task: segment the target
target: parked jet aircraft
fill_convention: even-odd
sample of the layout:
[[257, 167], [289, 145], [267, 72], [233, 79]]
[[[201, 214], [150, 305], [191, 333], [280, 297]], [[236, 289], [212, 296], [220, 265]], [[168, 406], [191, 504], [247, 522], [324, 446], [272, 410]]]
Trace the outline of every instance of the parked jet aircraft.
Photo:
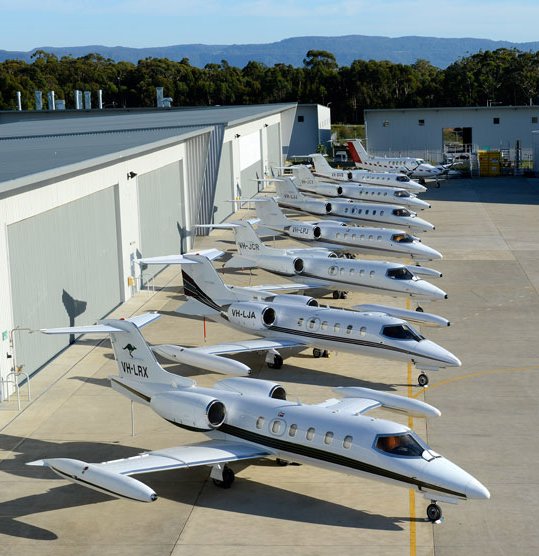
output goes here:
[[[242, 331], [263, 337], [265, 340], [250, 340], [221, 345], [197, 348], [202, 352], [216, 355], [257, 351], [267, 351], [266, 360], [270, 368], [281, 368], [284, 360], [277, 350], [313, 348], [313, 356], [319, 357], [331, 350], [376, 356], [389, 359], [414, 362], [417, 368], [423, 370], [438, 370], [445, 367], [461, 366], [460, 360], [442, 347], [426, 339], [406, 321], [410, 321], [428, 326], [448, 326], [449, 322], [442, 317], [433, 314], [378, 305], [374, 312], [371, 305], [365, 312], [360, 304], [352, 310], [321, 307], [314, 298], [300, 295], [277, 295], [270, 292], [282, 290], [282, 286], [263, 286], [243, 288], [225, 285], [207, 257], [198, 255], [143, 258], [138, 261], [144, 264], [182, 264], [184, 291], [189, 300], [176, 311], [181, 315], [207, 317]], [[178, 346], [170, 345], [153, 346], [155, 352], [172, 361], [176, 361], [175, 352]], [[428, 385], [428, 376], [422, 372], [417, 381], [422, 386]]]
[[[425, 300], [447, 299], [447, 293], [413, 273], [417, 267], [387, 262], [338, 258], [334, 252], [318, 248], [297, 248], [279, 249], [266, 246], [257, 235], [252, 225], [255, 221], [244, 220], [232, 223], [208, 226], [215, 228], [228, 228], [233, 230], [239, 255], [235, 255], [225, 263], [224, 268], [250, 268], [257, 267], [311, 287], [332, 290], [335, 299], [346, 297], [345, 291], [359, 291], [394, 296], [408, 296]], [[434, 274], [438, 271], [426, 269]]]
[[296, 179], [297, 188], [302, 191], [329, 197], [339, 197], [362, 201], [397, 204], [408, 208], [412, 210], [423, 210], [432, 206], [428, 203], [420, 199], [415, 195], [403, 188], [372, 185], [357, 182], [337, 183], [322, 182], [317, 179], [305, 165], [294, 165], [286, 168]]
[[423, 159], [412, 157], [377, 157], [368, 154], [360, 141], [356, 139], [348, 141], [348, 145], [351, 156], [357, 167], [372, 171], [377, 171], [404, 172], [410, 177], [423, 179], [426, 178], [436, 178], [442, 175], [446, 170], [442, 167], [434, 166], [425, 162]]
[[[296, 240], [309, 243], [315, 242], [317, 246], [328, 248], [339, 253], [355, 254], [360, 253], [382, 254], [390, 256], [409, 257], [418, 261], [425, 261], [443, 258], [441, 253], [426, 245], [417, 238], [404, 231], [395, 229], [347, 226], [342, 222], [326, 220], [314, 221], [296, 220], [288, 218], [284, 215], [276, 200], [270, 197], [258, 198], [255, 204], [257, 216], [262, 226], [258, 226], [258, 233], [262, 235], [266, 233], [273, 235], [277, 232], [282, 233]], [[421, 267], [414, 272], [421, 273]]]
[[277, 201], [280, 206], [311, 214], [357, 223], [368, 223], [375, 226], [385, 227], [389, 225], [409, 228], [415, 231], [422, 232], [434, 230], [434, 226], [429, 222], [421, 218], [406, 208], [398, 205], [382, 204], [341, 199], [326, 201], [306, 196], [297, 189], [293, 178], [286, 176], [280, 178], [268, 180], [274, 182], [278, 194]]
[[365, 170], [342, 170], [331, 167], [323, 155], [314, 153], [307, 156], [313, 161], [315, 169], [314, 173], [322, 177], [344, 182], [353, 181], [367, 184], [402, 188], [414, 193], [418, 193], [426, 191], [426, 187], [412, 180], [406, 175], [399, 172], [373, 172]]
[[489, 499], [490, 493], [479, 481], [459, 467], [435, 452], [408, 427], [391, 421], [365, 416], [368, 411], [379, 407], [417, 417], [432, 417], [441, 415], [437, 409], [421, 401], [360, 387], [347, 387], [334, 389], [342, 397], [312, 405], [288, 401], [283, 386], [269, 381], [237, 377], [220, 380], [211, 388], [198, 387], [194, 381], [166, 371], [159, 365], [133, 320], [110, 320], [97, 325], [43, 330], [47, 333], [108, 333], [110, 337], [118, 367], [118, 375], [109, 377], [113, 389], [133, 401], [149, 407], [165, 420], [176, 426], [205, 433], [210, 437], [209, 441], [142, 453], [137, 456], [100, 463], [91, 463], [69, 458], [50, 458], [29, 462], [28, 465], [47, 467], [64, 479], [114, 497], [152, 503], [158, 496], [152, 489], [131, 475], [199, 466], [211, 467], [210, 476], [218, 487], [229, 488], [235, 477], [230, 462], [270, 458], [294, 461], [415, 489], [431, 501], [427, 509], [427, 518], [434, 522], [440, 520], [442, 513], [437, 501], [455, 502], [472, 499]]

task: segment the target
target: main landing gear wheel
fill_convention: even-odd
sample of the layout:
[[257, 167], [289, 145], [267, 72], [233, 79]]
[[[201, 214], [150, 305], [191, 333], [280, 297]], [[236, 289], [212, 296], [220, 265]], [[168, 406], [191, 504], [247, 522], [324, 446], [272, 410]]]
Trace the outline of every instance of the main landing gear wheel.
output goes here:
[[313, 356], [314, 358], [318, 358], [322, 357], [323, 353], [321, 349], [318, 348], [314, 348], [313, 351]]
[[274, 355], [273, 362], [268, 362], [267, 365], [269, 368], [276, 369], [281, 369], [283, 365], [284, 362], [283, 357], [277, 354], [278, 355]]
[[423, 387], [427, 386], [429, 382], [429, 378], [428, 377], [425, 373], [421, 373], [418, 377], [418, 382], [419, 386]]
[[442, 515], [442, 511], [440, 507], [435, 503], [430, 503], [432, 504], [429, 504], [426, 511], [428, 520], [434, 523], [441, 520]]
[[233, 471], [229, 467], [225, 466], [222, 472], [223, 480], [213, 479], [214, 485], [221, 488], [226, 489], [230, 488], [235, 479], [235, 475]]
[[419, 306], [414, 310], [417, 312], [424, 312], [424, 309], [420, 306]]

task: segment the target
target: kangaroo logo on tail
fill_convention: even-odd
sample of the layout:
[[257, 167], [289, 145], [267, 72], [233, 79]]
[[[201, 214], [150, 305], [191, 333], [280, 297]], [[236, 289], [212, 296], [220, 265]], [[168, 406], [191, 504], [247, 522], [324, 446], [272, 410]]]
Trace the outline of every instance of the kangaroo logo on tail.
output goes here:
[[123, 348], [121, 349], [126, 350], [128, 350], [130, 357], [133, 358], [133, 353], [137, 348], [133, 345], [130, 343], [129, 343]]

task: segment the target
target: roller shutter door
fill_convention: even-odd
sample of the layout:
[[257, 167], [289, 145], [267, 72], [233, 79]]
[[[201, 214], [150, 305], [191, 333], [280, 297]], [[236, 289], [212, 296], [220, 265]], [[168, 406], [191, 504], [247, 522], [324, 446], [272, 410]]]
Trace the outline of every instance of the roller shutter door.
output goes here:
[[[8, 243], [10, 263], [10, 274], [14, 324], [22, 328], [34, 329], [92, 323], [107, 314], [121, 302], [120, 253], [118, 237], [117, 198], [117, 187], [114, 186], [49, 211], [8, 226]], [[32, 373], [60, 351], [73, 339], [68, 336], [50, 336], [22, 331], [14, 333], [17, 365], [24, 364], [24, 372]]]
[[233, 204], [229, 201], [235, 198], [234, 191], [232, 161], [232, 143], [228, 142], [223, 145], [216, 187], [214, 202], [214, 208], [213, 223], [222, 223], [233, 211]]
[[[140, 249], [142, 257], [177, 254], [185, 251], [188, 231], [186, 229], [183, 184], [182, 160], [150, 172], [137, 176], [140, 231]], [[162, 267], [151, 266], [144, 270], [144, 277], [150, 277], [160, 271]]]
[[260, 131], [248, 135], [240, 137], [240, 150], [241, 190], [241, 194], [242, 198], [249, 198], [254, 196], [259, 189], [259, 185], [256, 180], [258, 178], [263, 178], [263, 173], [261, 149], [261, 144]]
[[276, 176], [281, 172], [277, 168], [282, 165], [280, 131], [280, 124], [278, 123], [267, 127], [268, 167], [271, 175], [272, 168]]

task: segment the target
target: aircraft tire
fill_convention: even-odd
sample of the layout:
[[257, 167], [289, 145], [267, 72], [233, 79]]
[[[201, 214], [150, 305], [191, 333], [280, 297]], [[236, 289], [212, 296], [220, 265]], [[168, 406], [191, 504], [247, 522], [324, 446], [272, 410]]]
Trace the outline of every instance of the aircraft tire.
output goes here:
[[347, 299], [348, 295], [348, 292], [342, 291], [340, 293], [340, 299]]
[[428, 377], [425, 373], [421, 373], [418, 377], [418, 382], [419, 386], [423, 387], [427, 386], [429, 382], [429, 378]]
[[432, 503], [428, 505], [427, 510], [427, 516], [428, 520], [434, 523], [440, 520], [442, 516], [442, 511], [440, 507], [435, 503]]
[[416, 312], [424, 312], [423, 308], [420, 306], [419, 305], [416, 309], [415, 308]]
[[220, 488], [226, 489], [230, 488], [235, 479], [235, 475], [233, 471], [229, 467], [225, 466], [223, 470], [223, 480], [213, 479], [214, 485]]
[[333, 299], [339, 299], [340, 297], [340, 293], [342, 293], [336, 290], [334, 291], [333, 292]]
[[318, 358], [322, 357], [322, 350], [321, 350], [318, 348], [314, 348], [313, 351], [313, 356], [314, 358]]

